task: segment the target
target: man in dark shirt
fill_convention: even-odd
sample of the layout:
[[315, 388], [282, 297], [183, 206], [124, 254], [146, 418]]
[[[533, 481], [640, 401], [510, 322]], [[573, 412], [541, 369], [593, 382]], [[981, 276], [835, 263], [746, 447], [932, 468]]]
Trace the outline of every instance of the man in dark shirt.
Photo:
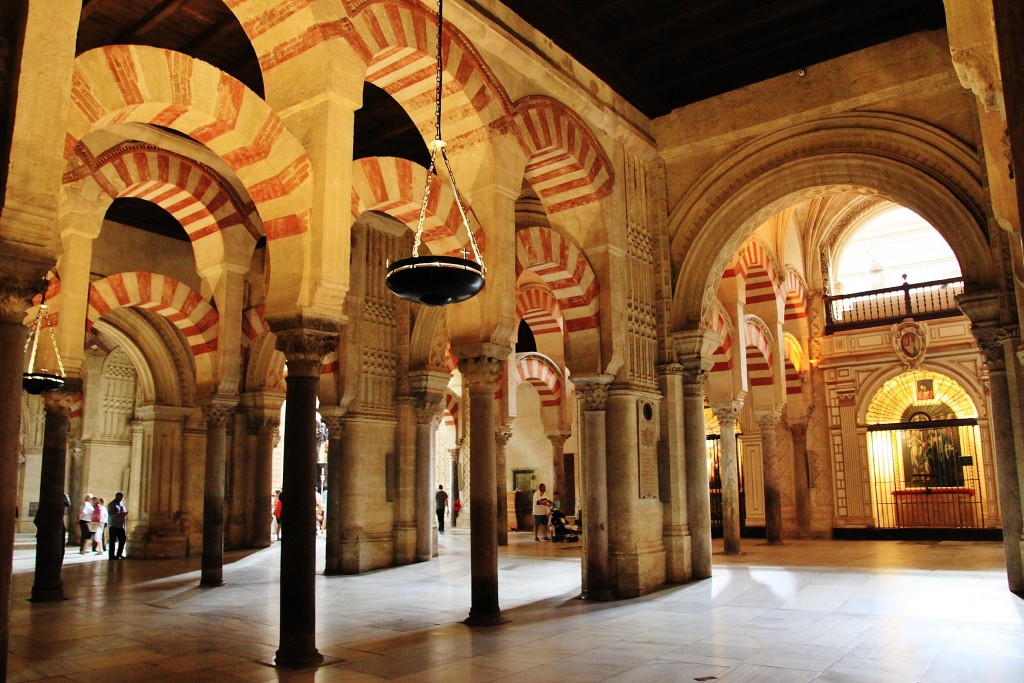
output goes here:
[[444, 518], [448, 505], [448, 495], [444, 490], [442, 485], [439, 485], [436, 493], [435, 494], [435, 506], [438, 524], [439, 533], [444, 533]]
[[108, 560], [123, 560], [123, 553], [126, 540], [126, 526], [127, 510], [125, 505], [123, 492], [117, 492], [114, 498], [107, 507], [109, 531]]

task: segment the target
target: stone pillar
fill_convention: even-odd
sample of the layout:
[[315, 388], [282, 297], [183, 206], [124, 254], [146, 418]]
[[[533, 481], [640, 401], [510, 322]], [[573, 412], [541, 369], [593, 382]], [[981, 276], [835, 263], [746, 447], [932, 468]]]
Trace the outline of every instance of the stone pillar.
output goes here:
[[497, 408], [494, 398], [498, 379], [504, 369], [503, 359], [509, 352], [508, 348], [490, 344], [481, 344], [470, 348], [458, 350], [459, 365], [470, 400], [470, 474], [472, 497], [471, 534], [471, 610], [464, 623], [471, 625], [496, 625], [505, 621], [501, 615], [498, 598], [498, 573], [496, 477], [495, 441], [493, 437]]
[[201, 406], [207, 426], [204, 490], [203, 531], [203, 544], [200, 585], [206, 587], [223, 586], [223, 566], [226, 459], [226, 423], [234, 408], [234, 400], [214, 397]]
[[140, 495], [145, 523], [140, 522], [134, 529], [130, 538], [131, 556], [149, 559], [156, 558], [185, 557], [190, 552], [188, 539], [183, 528], [184, 445], [183, 441], [184, 423], [192, 412], [193, 408], [151, 405], [136, 408], [136, 417], [140, 420], [144, 434], [142, 488]]
[[739, 461], [736, 446], [736, 424], [742, 404], [738, 401], [711, 406], [719, 422], [720, 430], [720, 462], [724, 550], [726, 554], [739, 554], [741, 549], [740, 532]]
[[68, 545], [80, 547], [83, 541], [78, 523], [78, 511], [83, 503], [86, 492], [83, 486], [84, 447], [79, 439], [71, 448], [71, 458], [67, 468], [68, 492], [71, 503], [69, 514], [69, 532]]
[[707, 370], [696, 368], [687, 368], [683, 374], [684, 441], [686, 464], [687, 513], [691, 542], [691, 556], [692, 578], [701, 579], [711, 577], [712, 563], [710, 499], [709, 476], [707, 460], [703, 389], [708, 375]]
[[17, 489], [18, 469], [22, 390], [23, 357], [21, 353], [28, 333], [23, 321], [32, 291], [24, 282], [42, 282], [33, 278], [13, 278], [8, 276], [7, 263], [3, 263], [0, 278], [0, 347], [9, 351], [0, 357], [0, 480], [7, 483], [0, 487], [0, 671], [6, 671], [10, 623], [11, 587]]
[[612, 598], [610, 580], [608, 522], [608, 505], [606, 413], [610, 376], [582, 377], [575, 379], [577, 404], [583, 408], [583, 457], [585, 461], [585, 486], [583, 511], [584, 529], [584, 574], [583, 597], [592, 600], [607, 600]]
[[[552, 454], [553, 474], [552, 495], [556, 492], [560, 493], [564, 502], [566, 494], [565, 470], [564, 463], [564, 445], [569, 436], [568, 434], [555, 433], [546, 435], [552, 446]], [[570, 511], [565, 514], [573, 514], [575, 511]]]
[[342, 498], [344, 461], [342, 457], [343, 421], [341, 408], [321, 408], [321, 417], [328, 430], [327, 473], [327, 489], [328, 495], [326, 511], [326, 526], [325, 575], [342, 575], [341, 535], [343, 514]]
[[415, 560], [416, 542], [415, 464], [416, 442], [415, 427], [416, 419], [415, 398], [411, 396], [396, 396], [395, 400], [397, 416], [395, 454], [396, 498], [394, 505], [395, 514], [394, 525], [395, 541], [394, 560], [397, 565], [409, 564]]
[[777, 452], [776, 445], [776, 428], [779, 423], [779, 414], [772, 412], [757, 414], [757, 420], [761, 433], [761, 447], [764, 476], [765, 510], [765, 520], [766, 538], [769, 545], [782, 544], [782, 526], [781, 483], [780, 468], [778, 460], [780, 456]]
[[[459, 467], [460, 463], [459, 457], [460, 449], [458, 448], [449, 449], [450, 462], [451, 464], [451, 475], [450, 494], [453, 506], [455, 500], [459, 500], [461, 495], [460, 488], [461, 488]], [[453, 507], [452, 522], [453, 529], [457, 526], [457, 517], [462, 515], [460, 511], [457, 516]]]
[[666, 557], [666, 583], [681, 583], [689, 580], [692, 572], [690, 534], [687, 511], [686, 470], [684, 456], [684, 443], [683, 366], [677, 363], [667, 363], [657, 367], [659, 386], [662, 396], [661, 425], [659, 447], [659, 459], [663, 461], [661, 472], [661, 495], [664, 509], [662, 534]]
[[[136, 525], [147, 522], [143, 516], [142, 499], [142, 491], [144, 483], [142, 474], [143, 464], [144, 429], [140, 419], [134, 417], [130, 419], [131, 434], [129, 464], [129, 479], [125, 503], [127, 511], [126, 532], [129, 536]], [[69, 511], [76, 512], [75, 497], [71, 497], [72, 505]], [[75, 450], [71, 449], [74, 458]]]
[[273, 485], [273, 454], [275, 439], [278, 432], [283, 396], [261, 392], [254, 392], [241, 395], [241, 404], [246, 408], [246, 428], [249, 435], [255, 438], [255, 444], [251, 461], [253, 482], [251, 499], [248, 501], [252, 518], [249, 527], [249, 545], [254, 548], [265, 548], [271, 545], [270, 535], [272, 518], [271, 501]]
[[319, 665], [324, 659], [315, 646], [315, 577], [316, 571], [315, 544], [316, 422], [316, 405], [321, 361], [328, 351], [338, 346], [336, 333], [293, 328], [277, 331], [277, 348], [285, 354], [288, 369], [284, 437], [284, 465], [282, 489], [282, 508], [283, 530], [281, 546], [280, 605], [280, 645], [274, 658], [278, 667], [303, 668]]
[[45, 427], [38, 509], [34, 521], [37, 531], [35, 578], [31, 595], [32, 602], [58, 601], [65, 599], [61, 578], [61, 570], [64, 557], [64, 513], [65, 477], [69, 415], [77, 394], [68, 390], [66, 385], [64, 390], [51, 392], [44, 395], [45, 414]]
[[808, 537], [811, 532], [811, 513], [810, 472], [808, 464], [807, 441], [807, 422], [790, 423], [790, 430], [792, 435], [794, 459], [794, 491], [797, 520], [797, 526], [800, 537]]
[[441, 413], [439, 404], [430, 403], [417, 408], [416, 453], [415, 475], [416, 479], [416, 490], [414, 498], [416, 502], [416, 561], [429, 561], [436, 553], [435, 531], [436, 527], [436, 517], [434, 473], [435, 433]]
[[1007, 345], [1012, 342], [1014, 347], [1019, 338], [1019, 331], [1017, 327], [983, 328], [975, 327], [973, 331], [978, 341], [989, 375], [991, 410], [991, 419], [995, 440], [995, 465], [1007, 576], [1009, 590], [1018, 594], [1024, 593], [1024, 548], [1022, 534], [1022, 510], [1020, 476], [1020, 466], [1016, 454], [1013, 430], [1009, 428], [1013, 420], [1007, 370]]
[[510, 425], [495, 431], [496, 475], [496, 488], [497, 498], [496, 502], [497, 524], [497, 542], [499, 546], [508, 546], [508, 499], [507, 466], [505, 449], [512, 435], [512, 431]]

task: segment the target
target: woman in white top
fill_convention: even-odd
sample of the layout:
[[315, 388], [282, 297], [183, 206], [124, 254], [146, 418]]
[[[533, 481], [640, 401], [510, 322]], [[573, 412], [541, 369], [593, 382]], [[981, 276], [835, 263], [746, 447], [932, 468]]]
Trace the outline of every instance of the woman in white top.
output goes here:
[[86, 493], [83, 504], [80, 508], [78, 518], [80, 529], [81, 545], [80, 554], [86, 554], [87, 542], [93, 538], [93, 533], [90, 529], [90, 524], [94, 510], [92, 493]]

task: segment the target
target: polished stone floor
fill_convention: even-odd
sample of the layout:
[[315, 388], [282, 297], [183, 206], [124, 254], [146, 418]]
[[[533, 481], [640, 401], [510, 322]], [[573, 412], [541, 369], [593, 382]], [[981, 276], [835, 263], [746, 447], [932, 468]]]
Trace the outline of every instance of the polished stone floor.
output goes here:
[[[8, 680], [116, 681], [495, 681], [765, 681], [995, 682], [1024, 680], [1024, 601], [1006, 591], [1001, 544], [978, 542], [795, 541], [769, 549], [762, 540], [747, 540], [742, 556], [715, 555], [714, 578], [611, 604], [575, 600], [579, 590], [579, 547], [534, 542], [531, 534], [514, 534], [500, 556], [500, 600], [508, 625], [472, 629], [460, 623], [469, 610], [469, 531], [460, 528], [441, 537], [441, 557], [431, 562], [352, 577], [317, 577], [317, 645], [327, 661], [316, 671], [283, 672], [271, 666], [278, 641], [278, 545], [259, 552], [227, 553], [223, 588], [198, 589], [199, 559], [113, 562], [69, 548], [63, 576], [69, 600], [61, 603], [29, 604], [34, 552], [30, 537], [20, 536], [16, 547]], [[318, 542], [322, 567], [323, 539]]]

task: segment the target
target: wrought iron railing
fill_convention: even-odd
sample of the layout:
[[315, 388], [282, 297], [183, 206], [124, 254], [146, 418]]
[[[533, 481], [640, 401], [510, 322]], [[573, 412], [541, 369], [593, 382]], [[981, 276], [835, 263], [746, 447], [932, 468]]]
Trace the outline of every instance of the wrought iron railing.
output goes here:
[[904, 285], [843, 295], [824, 296], [826, 319], [825, 334], [831, 334], [838, 331], [868, 327], [897, 322], [906, 318], [927, 319], [945, 317], [960, 314], [954, 298], [963, 292], [963, 278], [937, 280], [910, 285], [904, 276]]

